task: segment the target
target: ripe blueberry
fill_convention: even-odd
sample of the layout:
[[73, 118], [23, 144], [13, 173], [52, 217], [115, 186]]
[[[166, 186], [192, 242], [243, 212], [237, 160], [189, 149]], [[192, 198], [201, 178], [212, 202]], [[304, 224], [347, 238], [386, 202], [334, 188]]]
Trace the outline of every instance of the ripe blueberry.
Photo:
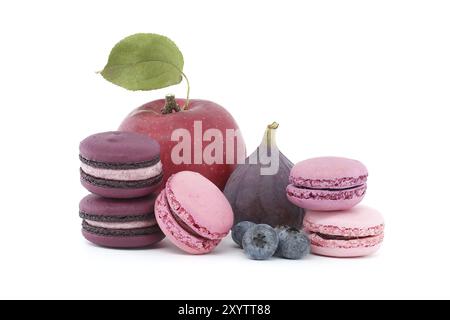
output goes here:
[[279, 241], [278, 238], [277, 233], [271, 226], [264, 224], [260, 224], [252, 227], [247, 230], [242, 240], [242, 243], [245, 254], [251, 259], [258, 260], [264, 260], [272, 257], [277, 249]]

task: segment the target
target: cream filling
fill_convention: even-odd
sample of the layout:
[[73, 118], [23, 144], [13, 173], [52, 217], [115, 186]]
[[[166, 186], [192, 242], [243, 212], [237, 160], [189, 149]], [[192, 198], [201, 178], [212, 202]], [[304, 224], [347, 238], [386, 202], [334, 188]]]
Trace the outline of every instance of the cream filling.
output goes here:
[[87, 174], [99, 178], [110, 180], [131, 181], [144, 180], [152, 178], [161, 174], [162, 170], [162, 164], [160, 160], [159, 162], [152, 166], [143, 168], [135, 169], [129, 169], [119, 170], [96, 168], [88, 165], [84, 163], [81, 163], [81, 169]]
[[105, 222], [95, 221], [85, 220], [88, 224], [94, 227], [96, 227], [108, 229], [136, 229], [152, 227], [152, 226], [156, 225], [156, 221], [154, 217], [153, 219], [140, 221], [120, 222]]

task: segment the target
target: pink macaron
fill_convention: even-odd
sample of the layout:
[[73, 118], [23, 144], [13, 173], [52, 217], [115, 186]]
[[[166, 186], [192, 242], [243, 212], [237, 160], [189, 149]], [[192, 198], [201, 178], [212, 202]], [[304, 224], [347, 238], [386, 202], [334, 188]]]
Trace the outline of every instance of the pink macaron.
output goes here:
[[343, 210], [349, 209], [357, 204], [363, 199], [367, 187], [366, 183], [368, 175], [367, 169], [360, 161], [345, 158], [335, 157], [321, 157], [309, 159], [298, 163], [292, 168], [290, 175], [290, 183], [287, 187], [287, 196], [290, 201], [300, 207], [307, 209], [324, 211]]
[[376, 210], [366, 206], [360, 205], [345, 211], [332, 211], [328, 212], [307, 210], [304, 220], [304, 229], [309, 235], [311, 242], [311, 252], [320, 255], [334, 257], [356, 257], [365, 256], [373, 253], [379, 249], [384, 237], [384, 220], [381, 214]]
[[171, 176], [168, 180], [164, 189], [159, 195], [155, 204], [155, 214], [158, 224], [165, 235], [179, 248], [186, 252], [193, 254], [203, 254], [211, 252], [229, 232], [233, 224], [233, 211], [228, 201], [221, 191], [210, 181], [199, 173], [188, 171], [182, 171]]

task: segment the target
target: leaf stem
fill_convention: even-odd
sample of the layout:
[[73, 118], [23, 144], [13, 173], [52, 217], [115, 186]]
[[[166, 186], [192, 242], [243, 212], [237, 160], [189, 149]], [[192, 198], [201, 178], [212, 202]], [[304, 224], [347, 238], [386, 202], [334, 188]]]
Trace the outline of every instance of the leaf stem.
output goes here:
[[183, 76], [186, 81], [187, 85], [187, 91], [185, 103], [180, 109], [182, 110], [186, 110], [188, 107], [189, 103], [190, 87], [190, 83], [187, 76], [186, 75], [182, 70], [175, 65], [173, 64], [169, 64], [173, 67]]
[[190, 84], [188, 79], [186, 75], [183, 71], [179, 70], [182, 75], [185, 79], [187, 84], [187, 92], [186, 99], [185, 103], [183, 107], [181, 107], [181, 110], [186, 110], [188, 108], [189, 102], [190, 88]]

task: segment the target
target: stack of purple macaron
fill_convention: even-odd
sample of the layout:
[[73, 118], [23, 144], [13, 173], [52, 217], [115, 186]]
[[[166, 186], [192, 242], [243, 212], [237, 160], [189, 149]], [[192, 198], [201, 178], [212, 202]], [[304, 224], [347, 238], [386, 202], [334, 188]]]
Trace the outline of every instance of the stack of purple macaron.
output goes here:
[[366, 194], [368, 172], [365, 166], [357, 160], [335, 157], [321, 157], [305, 160], [295, 165], [290, 174], [290, 183], [286, 190], [288, 199], [297, 206], [307, 209], [304, 219], [303, 225], [311, 240], [311, 252], [320, 255], [335, 257], [353, 257], [369, 255], [377, 250], [381, 245], [384, 235], [384, 221], [382, 215], [376, 210], [359, 204]]
[[81, 200], [79, 207], [79, 215], [83, 219], [82, 228], [82, 233], [87, 240], [101, 246], [116, 248], [130, 248], [147, 247], [163, 239], [164, 235], [158, 227], [154, 214], [155, 194], [163, 179], [163, 173], [160, 158], [160, 146], [156, 141], [145, 135], [135, 133], [114, 131], [95, 134], [86, 138], [80, 143], [79, 154], [81, 165], [80, 170], [81, 184], [92, 193]]

